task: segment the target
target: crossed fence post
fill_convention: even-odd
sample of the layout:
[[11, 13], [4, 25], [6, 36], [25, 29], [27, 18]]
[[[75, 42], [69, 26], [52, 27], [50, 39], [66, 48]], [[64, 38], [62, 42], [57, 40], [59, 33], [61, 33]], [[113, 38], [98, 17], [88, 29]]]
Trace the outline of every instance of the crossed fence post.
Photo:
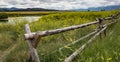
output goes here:
[[[100, 18], [97, 18], [96, 21], [100, 21], [98, 23], [98, 28], [100, 31], [103, 27], [102, 22], [104, 21]], [[102, 34], [100, 33], [99, 37], [100, 35], [100, 39], [102, 39]]]
[[[36, 35], [35, 38], [28, 39], [27, 41], [29, 48], [28, 57], [27, 62], [40, 62], [40, 60], [36, 49], [37, 45], [38, 44], [34, 42], [39, 41], [38, 38], [39, 36]], [[31, 32], [30, 28], [28, 24], [27, 23], [24, 27], [25, 33], [30, 34], [28, 33], [32, 33]]]

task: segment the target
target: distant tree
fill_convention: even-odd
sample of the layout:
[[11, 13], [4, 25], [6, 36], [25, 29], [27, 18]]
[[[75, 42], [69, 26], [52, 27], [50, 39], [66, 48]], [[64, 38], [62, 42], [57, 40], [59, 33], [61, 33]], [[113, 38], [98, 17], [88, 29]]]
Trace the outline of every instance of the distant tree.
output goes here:
[[90, 12], [90, 10], [86, 10], [89, 12]]
[[0, 15], [0, 19], [8, 18], [8, 15], [4, 13], [1, 13]]
[[105, 9], [101, 9], [101, 11], [105, 11]]

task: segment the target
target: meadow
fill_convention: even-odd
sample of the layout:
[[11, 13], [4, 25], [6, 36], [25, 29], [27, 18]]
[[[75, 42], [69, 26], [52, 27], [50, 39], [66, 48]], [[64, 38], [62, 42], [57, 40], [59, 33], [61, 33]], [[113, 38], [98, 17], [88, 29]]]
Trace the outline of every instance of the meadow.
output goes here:
[[0, 12], [0, 16], [2, 13], [2, 15], [6, 15], [10, 17], [13, 17], [16, 16], [14, 17], [19, 16], [30, 16], [34, 15], [32, 16], [37, 15], [46, 15], [51, 14], [60, 13], [62, 12], [54, 11], [18, 11], [14, 12]]
[[[79, 29], [72, 31], [66, 32], [59, 34], [54, 35], [41, 38], [40, 42], [38, 45], [37, 49], [41, 62], [63, 62], [65, 58], [66, 58], [73, 52], [77, 49], [89, 39], [89, 38], [86, 39], [68, 47], [64, 46], [72, 42], [89, 33], [93, 31], [94, 31], [94, 29], [98, 27], [97, 25], [93, 25], [91, 26]], [[119, 62], [120, 60], [120, 38], [119, 40], [120, 34], [120, 29], [117, 28], [120, 28], [120, 20], [119, 18], [117, 23], [111, 25], [107, 30], [107, 36], [105, 37], [101, 40], [97, 37], [94, 43], [90, 45], [89, 46], [89, 47], [85, 49], [82, 53], [77, 56], [73, 62]], [[29, 22], [23, 21], [25, 22], [17, 23], [17, 21], [15, 25], [10, 24], [6, 24], [0, 23], [0, 52], [1, 58], [0, 60], [4, 62], [26, 62], [27, 55], [28, 51], [28, 47], [27, 42], [23, 39], [24, 29], [24, 25]], [[29, 23], [30, 27], [32, 32], [35, 32], [39, 30], [44, 31], [42, 30], [47, 30], [61, 28], [69, 26], [81, 24], [93, 21], [95, 21], [96, 18], [106, 17], [116, 13], [120, 10], [114, 10], [112, 11], [93, 12], [63, 12], [46, 15], [42, 16], [38, 21], [31, 23]], [[60, 47], [64, 47], [63, 49], [59, 50]]]

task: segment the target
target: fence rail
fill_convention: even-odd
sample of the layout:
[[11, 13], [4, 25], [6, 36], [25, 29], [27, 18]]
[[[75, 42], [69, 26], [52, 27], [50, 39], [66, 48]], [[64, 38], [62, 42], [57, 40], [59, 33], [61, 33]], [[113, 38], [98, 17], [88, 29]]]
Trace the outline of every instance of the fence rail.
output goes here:
[[102, 32], [105, 30], [106, 30], [107, 26], [106, 26], [95, 35], [86, 43], [84, 44], [77, 50], [67, 58], [66, 58], [64, 62], [71, 62], [81, 51], [85, 49], [85, 47], [93, 41], [96, 37], [97, 36]]
[[44, 31], [40, 31], [32, 33], [26, 34], [24, 35], [25, 39], [30, 39], [34, 38], [34, 35], [37, 34], [40, 36], [42, 36], [42, 37], [51, 35], [56, 34], [63, 32], [69, 31], [72, 30], [81, 28], [95, 24], [96, 24], [100, 21], [95, 21], [93, 22], [92, 22], [84, 24], [77, 25], [63, 28], [59, 29], [51, 30]]
[[[43, 37], [56, 34], [68, 31], [77, 29], [86, 27], [92, 25], [98, 24], [98, 28], [93, 32], [85, 36], [84, 36], [78, 40], [72, 43], [67, 45], [68, 46], [69, 46], [78, 42], [81, 40], [82, 40], [94, 34], [95, 34], [88, 42], [84, 44], [77, 50], [71, 55], [66, 59], [65, 60], [64, 62], [70, 62], [84, 49], [87, 45], [88, 44], [92, 42], [92, 40], [94, 40], [96, 36], [100, 35], [100, 39], [101, 38], [101, 34], [104, 30], [104, 34], [106, 35], [106, 30], [107, 26], [111, 24], [116, 22], [116, 18], [117, 20], [119, 15], [120, 15], [120, 11], [119, 13], [109, 16], [111, 17], [101, 18], [97, 18], [96, 21], [83, 24], [72, 26], [67, 27], [53, 30], [40, 31], [36, 32], [31, 32], [28, 24], [26, 24], [24, 29], [25, 29], [24, 39], [28, 41], [27, 42], [29, 46], [29, 51], [28, 62], [31, 61], [36, 62], [40, 62], [37, 51], [36, 52], [36, 48], [40, 40], [39, 39]], [[106, 20], [113, 20], [109, 23], [107, 23], [104, 25], [101, 23], [104, 21]]]

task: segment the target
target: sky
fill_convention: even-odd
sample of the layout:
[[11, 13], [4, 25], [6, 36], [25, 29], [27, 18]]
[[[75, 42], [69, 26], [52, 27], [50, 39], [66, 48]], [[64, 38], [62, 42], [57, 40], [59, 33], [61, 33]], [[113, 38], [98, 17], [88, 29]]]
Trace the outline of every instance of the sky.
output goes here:
[[100, 7], [105, 6], [116, 5], [120, 5], [120, 0], [0, 0], [0, 8], [9, 8], [13, 7], [20, 8], [39, 8], [54, 9], [64, 10], [75, 9], [82, 9], [80, 8], [85, 9], [86, 9], [90, 7]]

